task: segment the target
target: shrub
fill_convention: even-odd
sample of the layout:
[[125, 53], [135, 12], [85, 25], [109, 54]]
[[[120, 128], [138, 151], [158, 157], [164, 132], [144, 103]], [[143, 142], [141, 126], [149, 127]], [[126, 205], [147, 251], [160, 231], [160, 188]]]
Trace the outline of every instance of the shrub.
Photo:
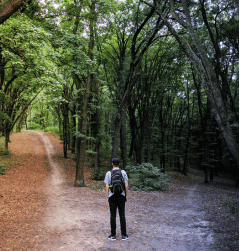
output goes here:
[[44, 130], [45, 132], [49, 132], [59, 134], [59, 128], [58, 127], [48, 126], [50, 127], [46, 127]]
[[103, 182], [99, 182], [99, 184], [98, 185], [94, 185], [90, 187], [95, 190], [96, 190], [100, 189], [101, 190], [105, 188], [105, 184]]
[[6, 149], [0, 149], [0, 156], [8, 156], [10, 154], [10, 150]]
[[7, 172], [5, 171], [11, 168], [7, 165], [7, 162], [4, 162], [0, 164], [0, 174], [3, 175]]
[[238, 201], [228, 200], [230, 201], [225, 201], [223, 202], [223, 206], [228, 209], [229, 212], [233, 214], [239, 211], [239, 203]]
[[97, 181], [102, 180], [105, 178], [106, 171], [103, 169], [99, 169], [101, 170], [98, 170], [92, 173], [92, 178], [91, 176], [92, 180], [99, 180]]
[[134, 190], [155, 191], [163, 191], [167, 189], [169, 182], [170, 184], [170, 179], [168, 175], [161, 172], [161, 171], [158, 167], [154, 167], [151, 163], [142, 163], [142, 164], [135, 166], [127, 166], [125, 169], [129, 175], [129, 187]]
[[2, 136], [0, 139], [0, 156], [7, 156], [11, 153], [10, 152], [9, 150], [4, 148], [3, 143], [4, 145], [3, 141], [4, 143], [4, 139]]
[[27, 128], [29, 129], [27, 130], [42, 130], [42, 126], [41, 125], [34, 122], [30, 122], [32, 123], [29, 123]]

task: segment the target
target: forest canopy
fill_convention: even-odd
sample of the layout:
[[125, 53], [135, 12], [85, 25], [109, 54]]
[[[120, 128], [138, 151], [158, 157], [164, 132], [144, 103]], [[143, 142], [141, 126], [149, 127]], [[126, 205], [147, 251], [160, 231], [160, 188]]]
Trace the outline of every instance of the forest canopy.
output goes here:
[[5, 146], [7, 150], [12, 130], [43, 130], [58, 133], [63, 141], [64, 158], [67, 158], [69, 149], [76, 155], [76, 174], [75, 187], [84, 185], [83, 167], [86, 161], [97, 172], [101, 173], [101, 168], [109, 168], [111, 158], [118, 156], [121, 160], [123, 167], [133, 164], [151, 163], [163, 172], [168, 169], [176, 169], [187, 175], [189, 164], [205, 170], [205, 181], [209, 182], [210, 176], [219, 172], [228, 172], [238, 177], [239, 151], [238, 147], [239, 129], [239, 8], [237, 0], [230, 1], [204, 0], [192, 1], [124, 0], [120, 1], [110, 0], [79, 1], [75, 0], [51, 1], [12, 1], [5, 0], [0, 6], [0, 134], [5, 137]]

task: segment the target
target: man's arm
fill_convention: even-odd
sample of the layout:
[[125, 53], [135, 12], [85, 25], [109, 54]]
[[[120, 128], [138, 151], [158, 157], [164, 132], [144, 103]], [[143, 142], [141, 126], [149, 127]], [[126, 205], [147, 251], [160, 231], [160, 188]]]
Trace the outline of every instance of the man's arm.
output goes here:
[[109, 188], [109, 184], [106, 183], [106, 189], [107, 201], [108, 199]]
[[124, 181], [125, 183], [125, 190], [126, 196], [127, 198], [128, 190], [128, 181]]

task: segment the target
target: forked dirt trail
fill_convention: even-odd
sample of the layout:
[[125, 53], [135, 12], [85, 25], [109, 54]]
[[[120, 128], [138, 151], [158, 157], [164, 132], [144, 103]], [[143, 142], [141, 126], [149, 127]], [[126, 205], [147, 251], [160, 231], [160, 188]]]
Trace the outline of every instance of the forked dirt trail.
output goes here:
[[[187, 178], [178, 173], [169, 173], [172, 179], [172, 183], [168, 191], [163, 193], [151, 193], [130, 191], [126, 207], [127, 231], [130, 238], [126, 241], [120, 241], [119, 217], [117, 221], [117, 241], [113, 242], [106, 238], [110, 234], [109, 211], [104, 190], [94, 189], [90, 187], [78, 188], [73, 187], [75, 164], [71, 158], [65, 160], [62, 156], [62, 147], [58, 139], [49, 134], [42, 132], [24, 132], [16, 135], [24, 140], [34, 139], [37, 144], [31, 148], [41, 149], [41, 157], [47, 165], [45, 179], [42, 184], [40, 209], [42, 213], [38, 215], [36, 223], [27, 225], [31, 231], [31, 235], [34, 240], [22, 242], [18, 240], [18, 249], [14, 248], [17, 244], [11, 246], [10, 241], [17, 241], [11, 236], [6, 234], [6, 239], [0, 241], [0, 250], [64, 250], [68, 251], [87, 250], [113, 250], [140, 250], [179, 251], [238, 250], [238, 213], [230, 214], [221, 206], [221, 202], [228, 199], [238, 200], [238, 189], [233, 186], [230, 180], [219, 180], [208, 186], [204, 185], [202, 172], [192, 170]], [[86, 180], [90, 185], [89, 173], [85, 171]], [[14, 136], [11, 144], [14, 144]], [[20, 221], [19, 226], [24, 223]]]

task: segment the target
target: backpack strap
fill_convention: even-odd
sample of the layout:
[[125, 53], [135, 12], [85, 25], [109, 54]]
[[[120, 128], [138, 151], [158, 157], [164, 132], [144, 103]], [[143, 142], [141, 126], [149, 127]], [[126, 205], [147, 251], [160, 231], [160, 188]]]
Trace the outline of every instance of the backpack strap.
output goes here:
[[[110, 170], [111, 174], [111, 183], [112, 185], [112, 180], [113, 168]], [[120, 172], [123, 180], [122, 172], [122, 169], [120, 168], [117, 168], [121, 171]]]

